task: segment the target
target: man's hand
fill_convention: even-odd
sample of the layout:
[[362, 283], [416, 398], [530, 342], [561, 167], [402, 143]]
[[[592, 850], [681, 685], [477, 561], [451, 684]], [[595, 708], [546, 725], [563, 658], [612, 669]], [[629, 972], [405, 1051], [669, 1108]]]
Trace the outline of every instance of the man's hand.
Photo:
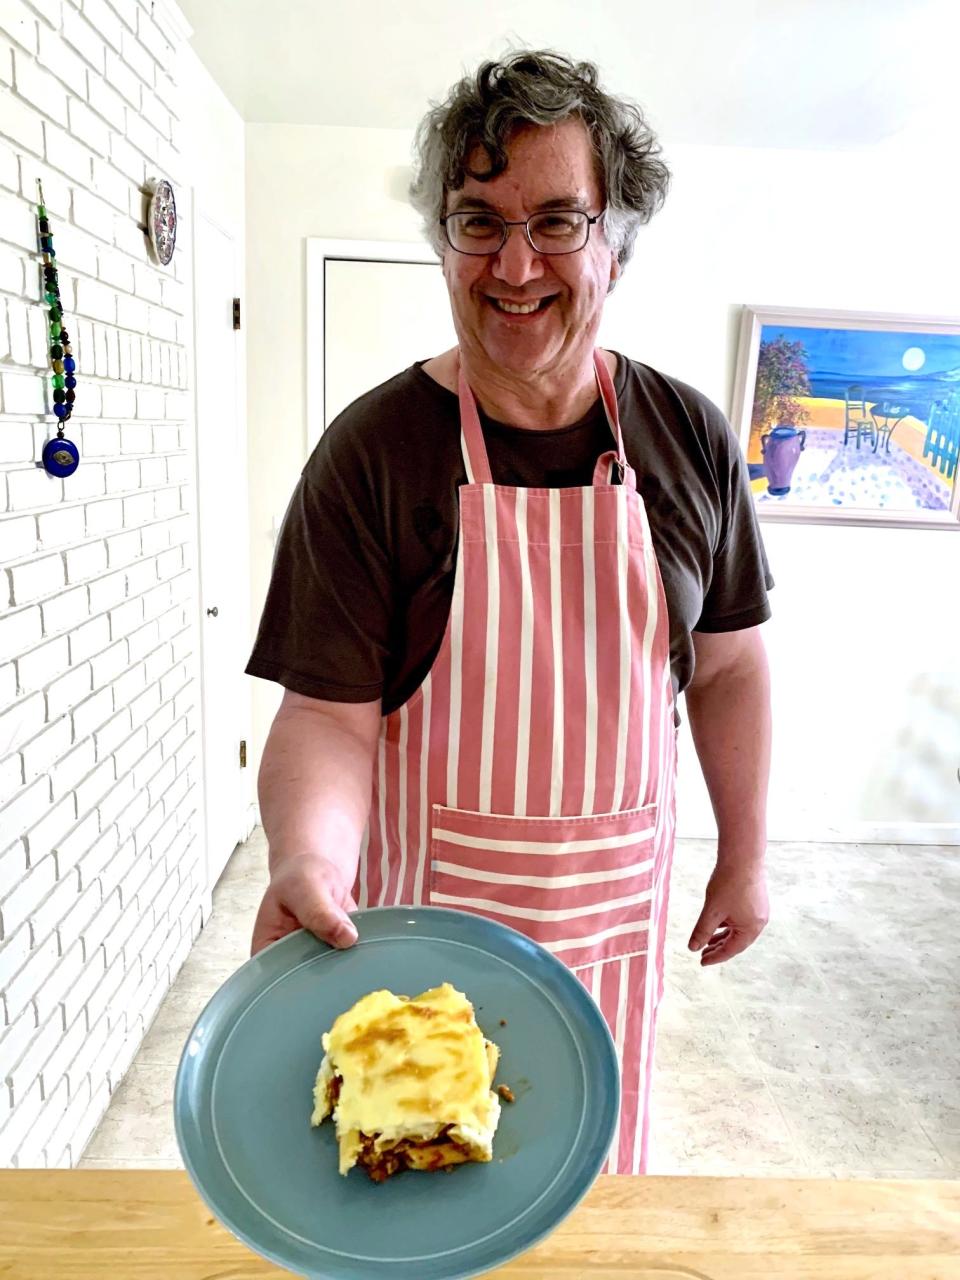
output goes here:
[[769, 904], [765, 875], [762, 867], [728, 865], [716, 866], [707, 887], [704, 906], [689, 941], [689, 950], [702, 952], [700, 965], [707, 966], [722, 963], [745, 951], [760, 935], [769, 920]]
[[347, 913], [358, 910], [348, 887], [344, 884], [339, 869], [327, 860], [316, 856], [303, 855], [284, 859], [273, 874], [260, 906], [254, 927], [251, 951], [253, 956], [268, 945], [303, 927], [331, 945], [340, 948], [352, 946], [357, 940], [357, 931]]

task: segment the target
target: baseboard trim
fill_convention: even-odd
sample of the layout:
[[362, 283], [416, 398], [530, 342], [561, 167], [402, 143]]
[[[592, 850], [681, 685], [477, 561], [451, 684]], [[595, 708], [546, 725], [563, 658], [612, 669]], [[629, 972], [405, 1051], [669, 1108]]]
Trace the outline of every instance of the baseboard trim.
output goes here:
[[245, 813], [244, 817], [242, 841], [246, 841], [260, 824], [260, 812], [258, 802], [253, 802], [248, 807]]
[[[770, 843], [808, 843], [938, 845], [952, 846], [960, 844], [960, 823], [852, 823], [841, 826], [805, 827], [788, 831], [771, 829], [768, 838]], [[687, 829], [680, 824], [677, 830], [677, 839], [716, 840], [716, 829]]]

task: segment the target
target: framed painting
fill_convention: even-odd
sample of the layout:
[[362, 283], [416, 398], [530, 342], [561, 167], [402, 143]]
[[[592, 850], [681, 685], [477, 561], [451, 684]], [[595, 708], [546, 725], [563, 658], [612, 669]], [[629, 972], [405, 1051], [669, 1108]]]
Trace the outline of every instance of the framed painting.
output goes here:
[[960, 448], [960, 320], [748, 306], [743, 310], [731, 420], [740, 437], [758, 512], [763, 519], [960, 528], [960, 484], [957, 477]]

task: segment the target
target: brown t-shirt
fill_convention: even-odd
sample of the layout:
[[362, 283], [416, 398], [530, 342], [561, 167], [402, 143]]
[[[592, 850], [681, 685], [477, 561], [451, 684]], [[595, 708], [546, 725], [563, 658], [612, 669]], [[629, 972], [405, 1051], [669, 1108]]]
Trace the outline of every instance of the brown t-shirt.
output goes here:
[[[401, 706], [424, 680], [442, 641], [452, 598], [458, 531], [457, 487], [467, 481], [461, 453], [458, 398], [431, 378], [418, 363], [355, 401], [328, 427], [303, 470], [280, 533], [268, 595], [247, 672], [317, 699], [348, 702], [382, 701], [385, 714]], [[770, 617], [767, 590], [772, 587], [741, 454], [735, 438], [719, 410], [695, 389], [619, 355], [615, 382], [627, 457], [646, 505], [668, 606], [674, 690], [688, 686], [695, 666], [691, 632], [725, 632], [751, 627]], [[589, 486], [597, 458], [612, 447], [612, 437], [599, 398], [582, 420], [567, 427], [531, 431], [480, 418], [495, 483], [523, 487]]]

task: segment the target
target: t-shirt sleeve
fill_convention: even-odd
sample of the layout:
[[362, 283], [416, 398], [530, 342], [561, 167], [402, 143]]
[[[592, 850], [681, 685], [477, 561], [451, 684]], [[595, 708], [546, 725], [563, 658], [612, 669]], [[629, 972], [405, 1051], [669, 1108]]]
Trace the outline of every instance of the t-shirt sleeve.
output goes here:
[[247, 674], [268, 679], [305, 696], [340, 702], [371, 702], [382, 696], [393, 608], [391, 577], [370, 476], [332, 425], [307, 464], [293, 494], [278, 539], [268, 592]]
[[708, 403], [705, 407], [709, 415], [708, 430], [713, 441], [718, 486], [721, 502], [721, 520], [713, 560], [713, 570], [700, 617], [694, 630], [717, 634], [757, 626], [772, 616], [767, 593], [774, 585], [761, 535], [745, 462], [736, 437], [720, 411]]

